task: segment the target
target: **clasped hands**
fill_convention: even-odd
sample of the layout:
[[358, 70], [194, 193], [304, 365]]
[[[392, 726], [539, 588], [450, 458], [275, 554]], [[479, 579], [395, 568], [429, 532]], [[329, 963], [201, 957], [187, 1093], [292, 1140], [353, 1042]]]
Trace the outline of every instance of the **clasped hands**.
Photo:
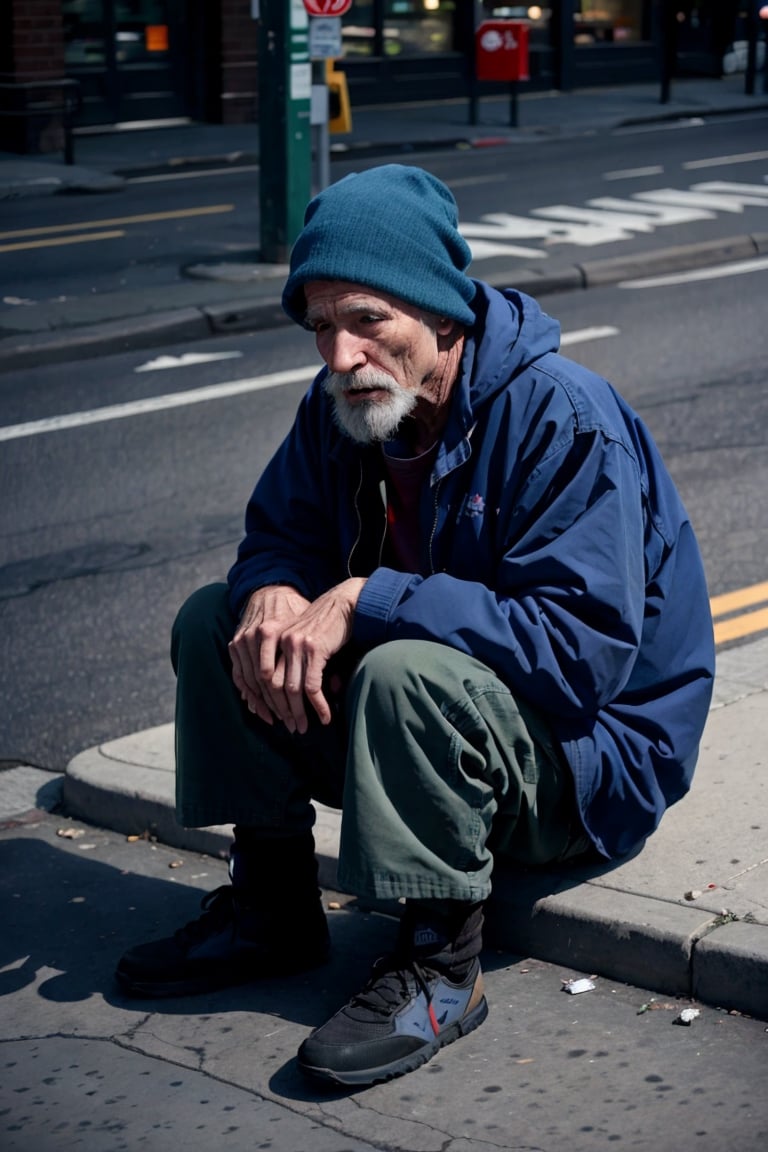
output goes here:
[[306, 733], [308, 726], [307, 701], [324, 725], [330, 723], [332, 716], [331, 706], [323, 690], [323, 674], [328, 662], [351, 638], [355, 606], [366, 579], [351, 578], [328, 590], [312, 603], [289, 585], [273, 585], [258, 589], [251, 595], [234, 636], [228, 647], [232, 664], [233, 680], [249, 710], [270, 726], [278, 718], [291, 732]]

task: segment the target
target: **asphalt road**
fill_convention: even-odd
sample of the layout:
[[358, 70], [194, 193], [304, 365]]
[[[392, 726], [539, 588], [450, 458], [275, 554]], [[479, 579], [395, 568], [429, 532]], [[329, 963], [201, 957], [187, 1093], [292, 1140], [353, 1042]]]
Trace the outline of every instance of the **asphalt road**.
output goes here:
[[[350, 1098], [313, 1095], [299, 1079], [293, 1058], [300, 1039], [357, 988], [371, 957], [389, 946], [392, 924], [350, 904], [332, 915], [335, 957], [319, 979], [279, 982], [180, 1004], [125, 1003], [110, 979], [116, 957], [132, 942], [168, 931], [195, 913], [200, 894], [225, 880], [225, 864], [70, 822], [39, 814], [32, 823], [0, 828], [0, 901], [10, 920], [0, 948], [0, 995], [7, 996], [3, 1083], [0, 1089], [0, 1145], [21, 1152], [72, 1148], [97, 1152], [145, 1146], [156, 1151], [269, 1145], [281, 1152], [387, 1148], [566, 1148], [587, 1152], [607, 1144], [657, 1152], [751, 1152], [766, 1145], [765, 1024], [705, 1006], [690, 1028], [671, 1026], [683, 1004], [604, 979], [582, 997], [565, 996], [561, 982], [576, 972], [504, 953], [485, 958], [491, 1015], [484, 1026], [413, 1076]], [[255, 478], [286, 428], [317, 359], [309, 336], [288, 327], [271, 332], [0, 375], [0, 628], [4, 641], [0, 688], [5, 705], [0, 756], [59, 770], [82, 748], [172, 718], [173, 685], [166, 640], [176, 606], [199, 584], [224, 576], [239, 538], [244, 505]], [[599, 289], [546, 298], [546, 310], [561, 319], [566, 353], [606, 374], [646, 418], [682, 491], [701, 541], [713, 595], [750, 587], [768, 580], [766, 330], [767, 271], [754, 266], [713, 279]], [[543, 206], [605, 194], [605, 172], [662, 164], [662, 174], [617, 177], [606, 183], [640, 191], [678, 182], [680, 163], [760, 148], [761, 140], [734, 139], [732, 127], [722, 132], [658, 133], [647, 140], [573, 143], [573, 154], [532, 145], [553, 158], [551, 172], [536, 164]], [[138, 286], [174, 276], [190, 235], [206, 248], [199, 224], [185, 235], [130, 226], [123, 239], [48, 250], [40, 267], [40, 249], [12, 254], [31, 292], [81, 291], [91, 276], [119, 277], [129, 247]], [[470, 169], [430, 156], [434, 170], [445, 163], [467, 220], [495, 210], [529, 214], [524, 153], [509, 149], [520, 175], [489, 198], [499, 154]], [[763, 226], [765, 209], [756, 205], [599, 246], [598, 255]], [[82, 219], [86, 202], [58, 198], [52, 223]], [[744, 161], [717, 176], [762, 181], [763, 162]], [[564, 250], [540, 237], [531, 242], [544, 253]], [[227, 359], [184, 362], [189, 352]], [[33, 422], [64, 416], [44, 429]]]
[[[175, 347], [0, 376], [3, 436], [14, 436], [17, 424], [68, 414], [76, 424], [0, 441], [4, 498], [0, 511], [4, 561], [0, 574], [0, 624], [5, 643], [0, 690], [10, 705], [4, 716], [0, 760], [20, 760], [60, 771], [84, 747], [172, 719], [174, 685], [167, 657], [167, 635], [178, 604], [199, 584], [225, 576], [239, 539], [245, 504], [256, 477], [286, 429], [317, 360], [310, 336], [293, 327], [194, 346], [194, 354], [238, 354], [226, 359], [169, 368], [150, 367], [164, 356], [183, 357], [190, 349]], [[767, 476], [768, 395], [764, 383], [767, 342], [764, 315], [768, 270], [656, 287], [614, 287], [547, 298], [547, 310], [561, 320], [567, 353], [606, 374], [648, 420], [682, 492], [700, 539], [713, 595], [760, 584], [768, 571], [768, 524], [763, 513]], [[80, 423], [82, 411], [135, 403], [96, 423]], [[270, 374], [299, 368], [302, 379], [275, 385]], [[200, 404], [200, 389], [219, 384], [221, 394]], [[159, 410], [142, 411], [143, 400], [161, 405]]]
[[[507, 265], [543, 268], [555, 259], [567, 262], [629, 254], [669, 244], [685, 244], [768, 230], [766, 113], [758, 113], [560, 138], [541, 138], [496, 148], [409, 154], [395, 159], [423, 165], [450, 185], [459, 203], [460, 218], [475, 253], [474, 274], [485, 275], [499, 258], [488, 246], [499, 243]], [[81, 299], [97, 294], [154, 290], [183, 283], [186, 269], [211, 261], [253, 259], [259, 243], [258, 175], [255, 171], [233, 169], [225, 173], [189, 172], [137, 178], [118, 192], [87, 196], [60, 196], [0, 203], [0, 281], [7, 286], [0, 300], [0, 316], [7, 318], [23, 313], [29, 302]], [[379, 157], [333, 162], [332, 179], [383, 162]]]

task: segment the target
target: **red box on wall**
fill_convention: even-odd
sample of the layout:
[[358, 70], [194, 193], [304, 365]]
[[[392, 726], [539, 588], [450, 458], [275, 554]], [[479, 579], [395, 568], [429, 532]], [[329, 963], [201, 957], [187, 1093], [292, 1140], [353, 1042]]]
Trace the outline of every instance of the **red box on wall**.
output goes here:
[[522, 22], [506, 20], [483, 21], [477, 28], [475, 38], [477, 79], [483, 81], [516, 81], [529, 79], [529, 66], [528, 43], [529, 26]]

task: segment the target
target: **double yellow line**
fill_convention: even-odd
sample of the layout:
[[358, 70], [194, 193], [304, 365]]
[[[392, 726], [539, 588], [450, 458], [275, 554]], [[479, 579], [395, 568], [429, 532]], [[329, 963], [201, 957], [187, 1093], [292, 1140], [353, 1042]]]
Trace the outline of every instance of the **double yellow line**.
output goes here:
[[720, 644], [762, 631], [768, 630], [768, 582], [764, 582], [710, 598], [710, 605], [714, 622], [715, 644]]
[[[235, 206], [231, 204], [223, 204], [121, 217], [87, 222], [36, 227], [0, 233], [0, 253], [49, 247], [119, 238], [125, 235], [124, 227], [139, 224], [181, 219], [231, 212]], [[95, 228], [108, 230], [91, 231]]]

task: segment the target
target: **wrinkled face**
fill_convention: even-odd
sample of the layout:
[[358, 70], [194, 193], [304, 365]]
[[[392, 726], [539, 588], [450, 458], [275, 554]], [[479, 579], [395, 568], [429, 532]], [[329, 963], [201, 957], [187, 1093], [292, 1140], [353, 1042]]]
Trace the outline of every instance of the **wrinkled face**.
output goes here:
[[418, 409], [420, 401], [431, 401], [434, 390], [430, 381], [439, 361], [436, 329], [428, 323], [423, 311], [383, 293], [344, 281], [311, 281], [304, 287], [307, 304], [306, 323], [315, 333], [317, 348], [330, 371], [324, 386], [334, 403], [335, 418], [343, 431], [358, 442], [367, 443], [390, 440], [404, 418]]

